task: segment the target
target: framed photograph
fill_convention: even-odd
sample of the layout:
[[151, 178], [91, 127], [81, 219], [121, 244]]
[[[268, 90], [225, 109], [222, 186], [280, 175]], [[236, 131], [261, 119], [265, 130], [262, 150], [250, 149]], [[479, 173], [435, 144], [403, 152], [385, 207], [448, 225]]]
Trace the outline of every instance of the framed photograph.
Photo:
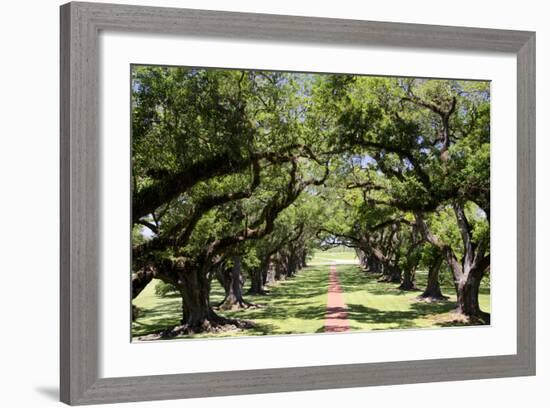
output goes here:
[[535, 34], [531, 32], [88, 3], [69, 3], [61, 7], [61, 401], [72, 405], [200, 397], [535, 375]]

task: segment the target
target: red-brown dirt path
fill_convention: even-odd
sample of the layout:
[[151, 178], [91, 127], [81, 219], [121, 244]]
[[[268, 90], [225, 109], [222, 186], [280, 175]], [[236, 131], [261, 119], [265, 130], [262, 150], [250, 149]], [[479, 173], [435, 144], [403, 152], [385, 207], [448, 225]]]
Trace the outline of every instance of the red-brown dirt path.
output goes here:
[[337, 269], [335, 264], [330, 264], [329, 284], [326, 315], [325, 320], [325, 332], [346, 332], [350, 329], [347, 317], [347, 309], [344, 300], [338, 277]]

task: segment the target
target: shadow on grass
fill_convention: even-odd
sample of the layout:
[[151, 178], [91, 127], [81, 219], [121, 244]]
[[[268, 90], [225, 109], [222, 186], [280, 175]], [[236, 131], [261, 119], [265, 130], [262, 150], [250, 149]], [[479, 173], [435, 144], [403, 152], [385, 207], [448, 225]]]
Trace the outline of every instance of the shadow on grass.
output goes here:
[[[263, 307], [224, 312], [215, 311], [225, 317], [255, 321], [256, 327], [227, 334], [242, 336], [308, 333], [325, 333], [324, 322], [326, 311], [326, 297], [328, 289], [328, 265], [309, 267], [301, 271], [294, 277], [270, 286], [268, 295], [245, 295], [245, 300]], [[338, 265], [338, 274], [341, 288], [344, 293], [358, 292], [355, 296], [353, 303], [347, 305], [347, 312], [350, 323], [356, 322], [359, 327], [351, 326], [351, 331], [368, 330], [359, 325], [373, 325], [372, 330], [418, 327], [417, 319], [429, 319], [432, 327], [460, 326], [472, 324], [452, 320], [450, 313], [456, 306], [453, 300], [430, 303], [414, 300], [415, 292], [399, 290], [394, 283], [378, 282], [379, 275], [367, 273], [354, 265]], [[141, 314], [132, 327], [132, 336], [140, 336], [159, 331], [178, 324], [181, 317], [179, 294], [171, 293], [155, 301], [154, 306], [140, 310]], [[372, 296], [388, 296], [388, 302], [395, 296], [401, 304], [398, 310], [384, 310], [369, 306], [369, 300], [362, 301], [361, 292], [366, 292]], [[212, 305], [223, 298], [223, 288], [213, 281], [211, 297]], [[442, 291], [448, 295], [454, 295], [454, 287], [449, 277], [445, 276], [442, 282]], [[426, 271], [418, 271], [417, 276], [417, 285], [420, 289], [425, 286], [427, 275]], [[489, 279], [483, 281], [480, 294], [490, 294]], [[383, 307], [380, 302], [376, 307]], [[421, 325], [427, 323], [423, 320]]]
[[[366, 324], [391, 325], [391, 328], [412, 328], [417, 326], [415, 322], [416, 319], [427, 318], [436, 315], [441, 315], [442, 319], [455, 309], [456, 305], [454, 302], [446, 301], [435, 303], [415, 302], [410, 304], [410, 310], [393, 311], [383, 310], [364, 306], [360, 304], [348, 304], [348, 318], [360, 323]], [[435, 325], [441, 327], [465, 325], [473, 325], [470, 323], [461, 323], [448, 320], [440, 322], [435, 322]], [[384, 329], [374, 327], [373, 330]]]
[[357, 266], [350, 268], [342, 269], [339, 273], [340, 286], [345, 293], [349, 293], [357, 291], [367, 291], [371, 294], [376, 295], [405, 295], [415, 291], [405, 291], [398, 288], [396, 282], [379, 282], [380, 274], [367, 273]]
[[348, 304], [348, 318], [360, 323], [369, 324], [390, 324], [395, 325], [400, 328], [414, 327], [414, 323], [411, 321], [420, 316], [419, 313], [412, 311], [384, 311], [359, 304]]
[[157, 304], [154, 308], [138, 308], [138, 317], [132, 324], [132, 336], [141, 336], [152, 333], [180, 324], [181, 313], [179, 297], [178, 295], [174, 301], [165, 301], [161, 304]]
[[468, 321], [453, 319], [452, 318], [446, 321], [437, 322], [435, 325], [438, 327], [451, 327], [472, 326], [481, 326], [488, 325], [488, 323], [486, 323], [480, 320], [474, 321]]
[[256, 322], [254, 327], [245, 331], [246, 335], [269, 335], [273, 334], [277, 331], [278, 327], [272, 324], [258, 323]]
[[[432, 315], [446, 314], [455, 308], [455, 303], [451, 301], [443, 301], [435, 303], [429, 303], [418, 301], [403, 299], [403, 301], [408, 303], [406, 310], [383, 310], [365, 305], [366, 304], [352, 303], [348, 304], [348, 318], [361, 324], [387, 326], [378, 328], [373, 326], [373, 330], [387, 328], [411, 328], [416, 326], [415, 320]], [[343, 269], [339, 275], [342, 288], [347, 293], [365, 291], [374, 296], [409, 296], [419, 291], [404, 291], [397, 288], [395, 283], [378, 281], [378, 275], [368, 274], [358, 268], [356, 270], [350, 269]]]
[[165, 317], [167, 318], [155, 320], [154, 323], [150, 323], [134, 322], [132, 329], [132, 336], [137, 337], [142, 336], [153, 333], [157, 333], [165, 329], [176, 326], [180, 324], [180, 321], [181, 320], [169, 317]]
[[244, 310], [236, 312], [240, 315], [250, 318], [267, 317], [275, 319], [283, 319], [287, 317], [299, 317], [304, 313], [303, 310], [320, 296], [324, 296], [328, 290], [328, 271], [318, 269], [318, 267], [303, 271], [291, 279], [287, 279], [269, 287], [269, 294], [260, 297], [250, 296], [246, 299], [265, 305], [265, 308]]
[[[398, 284], [390, 282], [379, 282], [380, 274], [366, 272], [358, 266], [351, 266], [346, 268], [339, 268], [339, 277], [341, 286], [344, 291], [349, 293], [354, 291], [365, 290], [375, 295], [403, 295], [423, 289], [427, 283], [427, 271], [420, 270], [416, 272], [416, 285], [419, 290], [405, 291], [398, 288]], [[445, 294], [450, 295], [455, 294], [455, 287], [450, 272], [445, 272], [440, 275], [440, 283], [441, 289]], [[490, 279], [486, 275], [480, 284], [479, 295], [490, 295]]]
[[456, 308], [456, 303], [448, 300], [441, 300], [441, 301], [429, 303], [428, 302], [418, 301], [411, 303], [411, 309], [416, 313], [422, 316], [433, 314], [441, 314], [450, 312]]

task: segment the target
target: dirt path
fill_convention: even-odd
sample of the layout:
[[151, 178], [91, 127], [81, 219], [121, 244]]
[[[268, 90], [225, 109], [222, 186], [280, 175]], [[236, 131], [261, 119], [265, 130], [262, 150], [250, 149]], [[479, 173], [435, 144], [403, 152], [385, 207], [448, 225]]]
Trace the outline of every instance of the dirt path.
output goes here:
[[326, 315], [325, 320], [325, 332], [344, 332], [349, 330], [349, 323], [347, 319], [347, 309], [344, 300], [338, 277], [337, 269], [335, 264], [330, 264], [329, 284]]

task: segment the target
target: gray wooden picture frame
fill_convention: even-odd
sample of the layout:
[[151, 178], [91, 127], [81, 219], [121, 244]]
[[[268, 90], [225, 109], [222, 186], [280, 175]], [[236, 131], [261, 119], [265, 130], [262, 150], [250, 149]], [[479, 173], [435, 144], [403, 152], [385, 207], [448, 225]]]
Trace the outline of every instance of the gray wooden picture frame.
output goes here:
[[[535, 33], [531, 32], [317, 18], [90, 3], [69, 3], [61, 7], [61, 101], [60, 116], [61, 138], [61, 197], [61, 224], [60, 389], [61, 401], [73, 405], [292, 391], [534, 375], [535, 371]], [[99, 165], [98, 84], [99, 62], [98, 35], [101, 30], [183, 35], [360, 46], [366, 45], [514, 53], [517, 58], [517, 354], [513, 355], [272, 369], [114, 378], [100, 378], [98, 341], [99, 257], [101, 234], [99, 227]]]

